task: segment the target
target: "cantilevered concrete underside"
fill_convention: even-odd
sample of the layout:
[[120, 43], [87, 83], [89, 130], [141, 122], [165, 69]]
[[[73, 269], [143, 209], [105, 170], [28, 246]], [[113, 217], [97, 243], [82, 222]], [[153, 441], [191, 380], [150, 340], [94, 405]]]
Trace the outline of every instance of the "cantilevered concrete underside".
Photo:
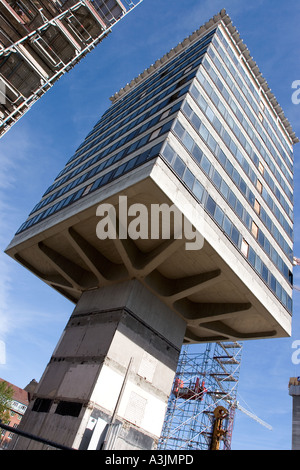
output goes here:
[[[257, 338], [289, 336], [291, 319], [289, 314], [253, 270], [246, 259], [237, 250], [174, 175], [159, 157], [119, 180], [96, 192], [56, 215], [16, 236], [7, 249], [7, 253], [52, 287], [75, 303], [85, 291], [133, 279], [137, 279], [186, 322], [185, 342], [204, 342], [222, 340], [243, 340]], [[100, 218], [95, 215], [99, 203], [109, 203], [114, 205], [118, 211], [119, 195], [128, 196], [128, 205], [141, 202], [148, 207], [152, 204], [172, 203], [190, 219], [189, 208], [196, 207], [199, 217], [192, 224], [204, 238], [202, 250], [186, 250], [185, 240], [172, 235], [170, 239], [111, 239], [101, 240], [97, 237], [96, 228]]]

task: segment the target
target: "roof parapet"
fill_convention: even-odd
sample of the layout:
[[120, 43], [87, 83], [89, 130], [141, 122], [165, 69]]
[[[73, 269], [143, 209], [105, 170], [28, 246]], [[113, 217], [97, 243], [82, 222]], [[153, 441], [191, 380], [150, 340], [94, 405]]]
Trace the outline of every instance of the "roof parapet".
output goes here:
[[223, 23], [227, 28], [232, 38], [234, 39], [236, 46], [243, 56], [245, 62], [248, 66], [253, 75], [275, 112], [279, 118], [284, 128], [288, 134], [293, 144], [299, 143], [299, 138], [297, 137], [284, 113], [275, 96], [270, 89], [266, 80], [263, 76], [258, 66], [253, 58], [250, 54], [250, 52], [240, 37], [239, 32], [233, 24], [231, 18], [226, 14], [223, 19]]
[[161, 58], [157, 60], [147, 68], [140, 74], [129, 83], [122, 88], [112, 96], [109, 99], [114, 103], [125, 96], [125, 94], [144, 79], [151, 75], [155, 71], [167, 62], [174, 57], [179, 54], [194, 42], [218, 24], [226, 14], [226, 12], [223, 8], [220, 13], [216, 15], [197, 30], [187, 37], [175, 47], [168, 52]]
[[266, 80], [262, 75], [257, 64], [251, 55], [247, 47], [241, 38], [239, 33], [225, 9], [222, 9], [218, 14], [213, 16], [212, 18], [186, 38], [162, 57], [148, 67], [143, 72], [133, 79], [122, 88], [109, 98], [113, 104], [123, 97], [143, 80], [148, 77], [159, 68], [174, 57], [179, 54], [206, 33], [217, 25], [222, 23], [229, 32], [238, 50], [242, 54], [245, 63], [249, 68], [254, 78], [263, 92], [267, 100], [278, 117], [284, 129], [287, 133], [293, 144], [298, 143], [299, 139], [296, 135], [291, 126], [276, 98], [269, 87]]

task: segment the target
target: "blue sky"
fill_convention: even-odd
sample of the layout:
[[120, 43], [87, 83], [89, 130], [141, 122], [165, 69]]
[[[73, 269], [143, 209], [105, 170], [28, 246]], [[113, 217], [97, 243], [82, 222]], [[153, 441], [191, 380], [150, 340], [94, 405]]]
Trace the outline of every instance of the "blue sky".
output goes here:
[[[227, 11], [298, 136], [300, 136], [300, 106], [291, 102], [293, 80], [300, 80], [299, 45], [300, 3], [295, 0], [226, 0], [145, 0], [139, 6], [115, 27], [109, 37], [60, 80], [33, 107], [1, 140], [0, 145], [0, 277], [0, 340], [6, 345], [6, 362], [0, 365], [0, 376], [22, 388], [33, 378], [39, 380], [74, 306], [49, 287], [3, 253], [15, 232], [88, 132], [111, 103], [108, 98], [224, 7]], [[294, 291], [293, 337], [244, 342], [238, 397], [241, 404], [272, 425], [274, 431], [270, 431], [239, 411], [236, 416], [232, 445], [232, 449], [278, 450], [291, 448], [292, 401], [288, 394], [288, 377], [300, 375], [300, 366], [292, 363], [292, 342], [300, 339], [300, 321], [298, 313], [300, 304], [300, 292]], [[299, 190], [300, 172], [299, 158], [300, 148], [300, 143], [295, 148], [295, 255], [300, 257], [300, 194]], [[300, 266], [294, 273], [295, 284], [300, 286]]]

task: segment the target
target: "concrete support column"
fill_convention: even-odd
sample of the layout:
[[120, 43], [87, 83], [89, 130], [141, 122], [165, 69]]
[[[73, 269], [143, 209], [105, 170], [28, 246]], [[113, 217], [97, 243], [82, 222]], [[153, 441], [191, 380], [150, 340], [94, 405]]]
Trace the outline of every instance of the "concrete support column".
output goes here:
[[[122, 283], [89, 291], [83, 293], [67, 325], [36, 390], [35, 397], [21, 423], [21, 429], [56, 442], [79, 449], [154, 449], [160, 435], [186, 326], [184, 321], [150, 292], [137, 279]], [[43, 448], [42, 444], [31, 442], [24, 438], [18, 440], [17, 449]]]
[[289, 385], [289, 394], [293, 397], [292, 418], [292, 450], [300, 450], [300, 383], [299, 378], [291, 377]]

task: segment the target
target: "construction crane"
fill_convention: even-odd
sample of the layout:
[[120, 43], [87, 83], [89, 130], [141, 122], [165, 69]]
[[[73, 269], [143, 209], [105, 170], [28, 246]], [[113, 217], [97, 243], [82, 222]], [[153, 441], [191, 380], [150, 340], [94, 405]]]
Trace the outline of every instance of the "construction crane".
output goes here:
[[222, 427], [224, 419], [228, 416], [228, 411], [222, 406], [218, 406], [214, 411], [214, 420], [212, 436], [210, 448], [210, 450], [219, 450], [220, 446], [220, 442], [224, 437], [224, 435], [226, 435], [227, 430], [223, 427]]
[[249, 411], [243, 407], [236, 401], [234, 405], [230, 406], [228, 410], [222, 406], [218, 406], [214, 411], [214, 421], [211, 442], [210, 446], [210, 450], [220, 450], [220, 444], [222, 440], [226, 441], [228, 446], [228, 435], [229, 429], [222, 425], [225, 419], [230, 417], [230, 413], [232, 413], [232, 408], [238, 409], [262, 425], [272, 431], [272, 426], [262, 420], [253, 413]]
[[234, 406], [236, 406], [236, 408], [244, 413], [256, 421], [263, 426], [270, 430], [272, 430], [273, 429], [271, 425], [267, 423], [258, 417], [253, 413], [249, 411], [244, 408], [237, 402], [236, 403]]

